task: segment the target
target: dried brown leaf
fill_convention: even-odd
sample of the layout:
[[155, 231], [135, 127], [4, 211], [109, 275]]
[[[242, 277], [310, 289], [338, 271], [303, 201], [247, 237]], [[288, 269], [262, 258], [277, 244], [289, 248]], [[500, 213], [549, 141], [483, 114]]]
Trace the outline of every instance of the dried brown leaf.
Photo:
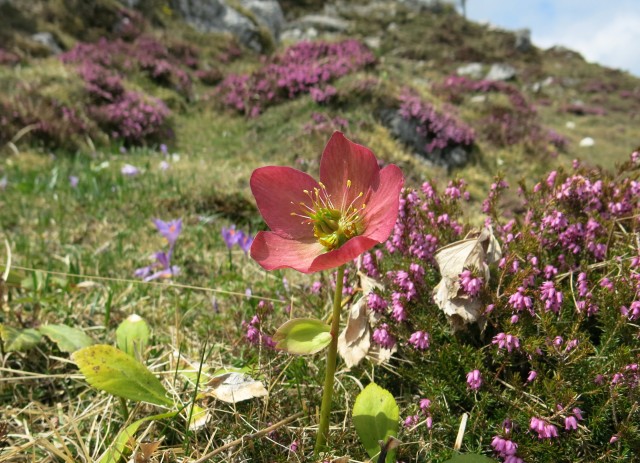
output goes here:
[[268, 392], [262, 383], [245, 374], [241, 373], [232, 372], [213, 377], [207, 384], [208, 388], [204, 392], [205, 395], [211, 396], [228, 403], [234, 403], [260, 397], [266, 396]]
[[370, 347], [370, 334], [369, 317], [367, 313], [366, 297], [361, 297], [350, 309], [346, 327], [340, 335], [338, 339], [338, 351], [345, 361], [347, 368], [357, 365], [363, 358], [365, 358]]

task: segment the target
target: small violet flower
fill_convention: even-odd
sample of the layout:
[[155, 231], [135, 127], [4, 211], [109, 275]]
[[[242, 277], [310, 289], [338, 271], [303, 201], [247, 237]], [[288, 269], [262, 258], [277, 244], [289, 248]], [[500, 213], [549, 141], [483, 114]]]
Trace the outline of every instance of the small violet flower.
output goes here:
[[133, 177], [139, 175], [141, 172], [138, 168], [134, 166], [129, 164], [125, 164], [121, 169], [121, 173], [126, 176]]
[[385, 322], [375, 329], [372, 337], [375, 342], [384, 348], [391, 349], [395, 345], [396, 341], [394, 337], [389, 332], [389, 327]]
[[69, 179], [69, 183], [71, 188], [77, 188], [79, 182], [79, 178], [76, 176], [71, 175], [68, 179]]
[[178, 219], [165, 222], [160, 219], [154, 219], [153, 221], [157, 228], [159, 232], [167, 241], [172, 250], [177, 239], [181, 233], [182, 229], [182, 219]]

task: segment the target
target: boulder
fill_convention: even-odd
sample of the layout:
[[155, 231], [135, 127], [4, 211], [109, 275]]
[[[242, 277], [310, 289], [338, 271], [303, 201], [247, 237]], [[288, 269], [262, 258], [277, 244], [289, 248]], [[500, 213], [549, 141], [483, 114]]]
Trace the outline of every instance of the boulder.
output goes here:
[[530, 29], [525, 28], [523, 29], [519, 29], [514, 31], [515, 39], [515, 43], [514, 43], [516, 50], [522, 52], [526, 52], [531, 50], [532, 46], [531, 37], [531, 33]]
[[349, 22], [340, 18], [327, 15], [314, 14], [310, 14], [297, 19], [293, 23], [294, 27], [305, 29], [306, 28], [313, 28], [320, 31], [335, 32], [345, 32], [349, 26]]
[[[204, 32], [228, 32], [234, 35], [244, 45], [256, 51], [261, 52], [267, 51], [279, 41], [284, 22], [284, 16], [277, 0], [240, 0], [236, 2], [221, 0], [172, 0], [172, 6], [185, 21], [197, 30]], [[232, 5], [240, 5], [241, 8], [235, 9]], [[250, 15], [245, 14], [248, 10]]]
[[482, 76], [484, 71], [483, 66], [481, 63], [474, 62], [458, 67], [456, 71], [457, 75], [462, 76], [467, 76], [474, 79], [480, 79]]
[[505, 81], [509, 80], [514, 79], [517, 73], [516, 69], [512, 66], [508, 64], [500, 63], [494, 63], [491, 67], [485, 78], [486, 80], [499, 81]]
[[413, 149], [413, 151], [430, 163], [447, 168], [448, 170], [466, 165], [471, 160], [471, 155], [470, 151], [461, 146], [448, 147], [444, 149], [435, 149], [430, 153], [425, 152], [425, 147], [431, 140], [426, 136], [419, 133], [417, 121], [404, 119], [398, 110], [389, 109], [381, 111], [380, 118], [383, 123], [389, 130], [392, 135]]
[[58, 54], [62, 52], [62, 50], [60, 46], [55, 39], [53, 35], [49, 32], [39, 32], [31, 36], [31, 39], [49, 49], [52, 54]]

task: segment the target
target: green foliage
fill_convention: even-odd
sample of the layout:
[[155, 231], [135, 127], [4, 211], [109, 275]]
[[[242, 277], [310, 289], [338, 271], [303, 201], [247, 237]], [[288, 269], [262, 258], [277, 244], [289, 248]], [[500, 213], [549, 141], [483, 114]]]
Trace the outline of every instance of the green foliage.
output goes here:
[[495, 463], [495, 460], [494, 460], [482, 455], [472, 454], [459, 454], [444, 462], [445, 463]]
[[302, 355], [308, 355], [316, 353], [328, 346], [332, 338], [330, 331], [331, 327], [320, 320], [308, 318], [296, 318], [288, 321], [277, 329], [272, 339], [276, 342], [276, 348], [287, 351], [288, 353]]
[[167, 392], [158, 379], [141, 363], [129, 355], [114, 347], [106, 345], [96, 345], [81, 349], [73, 354], [72, 358], [90, 385], [98, 389], [126, 399], [145, 402], [169, 407], [173, 406], [173, 401], [167, 397]]
[[3, 350], [8, 351], [13, 351], [24, 352], [36, 346], [41, 341], [42, 335], [39, 331], [30, 328], [24, 329], [19, 329], [13, 328], [4, 324], [0, 324], [0, 337], [3, 341]]
[[[374, 459], [381, 452], [380, 441], [386, 442], [390, 436], [397, 437], [399, 422], [399, 408], [393, 396], [390, 392], [374, 383], [370, 383], [358, 396], [353, 407], [352, 417], [355, 429], [370, 458]], [[395, 449], [388, 453], [385, 461], [389, 463], [395, 461]]]
[[87, 335], [85, 333], [82, 329], [59, 324], [52, 324], [48, 325], [42, 325], [37, 330], [57, 344], [59, 349], [64, 352], [71, 353], [94, 344], [93, 339]]
[[116, 331], [116, 339], [118, 348], [124, 352], [138, 359], [143, 358], [146, 349], [149, 342], [150, 332], [149, 328], [145, 320], [136, 314], [132, 314], [120, 323]]

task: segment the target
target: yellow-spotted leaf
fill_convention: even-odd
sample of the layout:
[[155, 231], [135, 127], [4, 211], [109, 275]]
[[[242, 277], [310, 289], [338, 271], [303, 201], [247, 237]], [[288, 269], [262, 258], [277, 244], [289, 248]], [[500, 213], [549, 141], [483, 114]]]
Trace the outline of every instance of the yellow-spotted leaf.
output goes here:
[[141, 363], [131, 356], [113, 346], [105, 345], [93, 345], [79, 350], [72, 354], [72, 359], [77, 365], [89, 384], [95, 388], [126, 399], [151, 403], [156, 405], [173, 406], [173, 401], [167, 397], [167, 392], [158, 379]]
[[316, 353], [328, 346], [331, 341], [330, 326], [320, 320], [308, 318], [296, 318], [288, 321], [278, 328], [272, 339], [276, 342], [276, 348], [287, 351], [288, 353], [302, 355], [307, 355]]

